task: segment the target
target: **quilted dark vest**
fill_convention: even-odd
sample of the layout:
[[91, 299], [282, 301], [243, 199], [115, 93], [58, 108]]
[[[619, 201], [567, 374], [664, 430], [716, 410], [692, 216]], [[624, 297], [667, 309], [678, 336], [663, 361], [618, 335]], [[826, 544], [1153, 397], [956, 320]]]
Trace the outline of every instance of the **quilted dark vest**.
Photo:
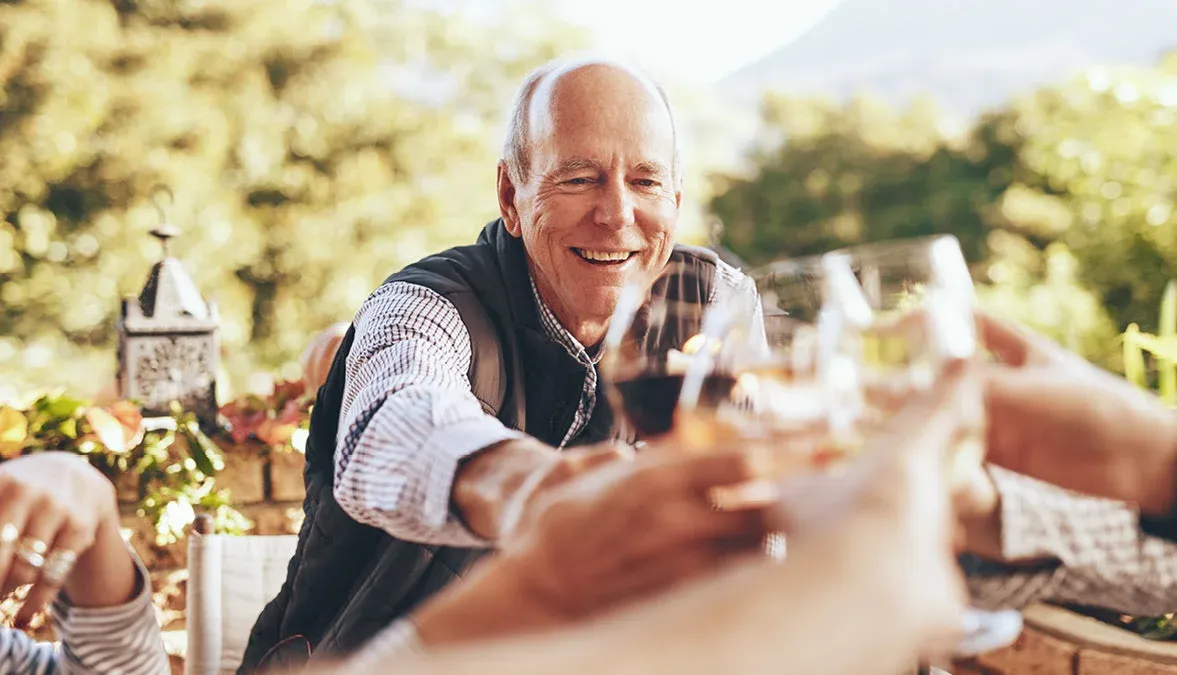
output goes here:
[[[304, 521], [284, 586], [260, 615], [252, 631], [239, 675], [305, 663], [308, 654], [336, 656], [349, 653], [465, 572], [486, 551], [408, 542], [352, 520], [338, 505], [333, 494], [335, 444], [344, 389], [345, 364], [354, 336], [354, 326], [342, 342], [313, 410], [306, 455]], [[424, 259], [389, 277], [384, 283], [405, 282], [423, 285], [449, 300], [459, 312], [470, 334], [473, 356], [469, 374], [472, 390], [488, 414], [553, 446], [558, 446], [574, 419], [586, 375], [585, 369], [544, 333], [532, 293], [522, 244], [497, 220], [487, 225], [474, 245], [454, 248]], [[598, 391], [598, 405], [588, 425], [569, 445], [589, 444], [613, 437], [613, 419], [604, 391]], [[706, 293], [714, 277], [715, 255], [704, 249], [676, 247], [673, 258], [697, 264], [698, 293]]]

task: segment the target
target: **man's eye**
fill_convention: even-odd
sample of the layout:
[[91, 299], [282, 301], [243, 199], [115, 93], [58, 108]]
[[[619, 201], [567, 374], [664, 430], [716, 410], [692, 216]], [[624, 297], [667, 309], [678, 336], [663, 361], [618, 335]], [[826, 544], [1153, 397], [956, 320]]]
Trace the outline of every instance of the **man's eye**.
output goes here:
[[591, 178], [581, 177], [565, 180], [565, 184], [572, 185], [586, 185], [592, 182]]
[[660, 182], [656, 180], [652, 179], [639, 179], [633, 182], [639, 186], [644, 187], [656, 187], [660, 186]]

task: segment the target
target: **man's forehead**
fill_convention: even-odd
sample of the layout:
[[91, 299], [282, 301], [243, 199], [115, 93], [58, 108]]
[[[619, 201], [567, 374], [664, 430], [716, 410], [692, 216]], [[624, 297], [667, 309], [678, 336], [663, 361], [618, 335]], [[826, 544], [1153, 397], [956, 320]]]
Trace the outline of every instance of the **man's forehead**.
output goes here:
[[673, 125], [668, 105], [656, 86], [647, 76], [622, 65], [601, 61], [569, 64], [548, 73], [539, 81], [529, 103], [528, 125], [533, 141], [550, 136], [558, 118], [567, 114], [567, 109], [578, 112], [591, 108], [596, 112], [620, 107], [649, 118], [656, 124], [672, 131]]

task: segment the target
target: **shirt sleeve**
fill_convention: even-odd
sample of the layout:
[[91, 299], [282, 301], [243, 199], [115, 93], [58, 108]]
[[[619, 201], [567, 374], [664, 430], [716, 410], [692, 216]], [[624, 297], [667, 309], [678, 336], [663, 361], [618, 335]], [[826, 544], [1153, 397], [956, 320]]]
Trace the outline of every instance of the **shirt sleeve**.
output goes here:
[[975, 603], [980, 608], [1021, 607], [1036, 601], [1049, 601], [1097, 606], [1133, 615], [1159, 615], [1177, 610], [1177, 544], [1142, 533], [1138, 511], [1125, 503], [1077, 494], [995, 466], [989, 468], [1000, 497], [1001, 536], [1004, 562], [970, 560], [967, 566], [969, 587]]
[[469, 334], [455, 306], [432, 290], [415, 284], [395, 283], [382, 286], [363, 304], [355, 319], [355, 337], [347, 362], [345, 394], [341, 412], [337, 447], [335, 497], [342, 509], [359, 522], [379, 528], [401, 539], [440, 545], [479, 547], [488, 545], [455, 518], [450, 507], [452, 485], [460, 460], [493, 444], [524, 436], [486, 413], [472, 391], [467, 374], [473, 357]]
[[29, 635], [16, 629], [0, 628], [0, 675], [49, 675], [57, 672], [58, 653], [54, 644], [46, 642], [37, 642]]
[[169, 675], [171, 670], [152, 602], [152, 593], [149, 574], [142, 562], [133, 554], [137, 572], [137, 595], [125, 605], [101, 608], [82, 608], [72, 606], [63, 592], [50, 608], [50, 616], [61, 640], [58, 653], [59, 673], [66, 675]]

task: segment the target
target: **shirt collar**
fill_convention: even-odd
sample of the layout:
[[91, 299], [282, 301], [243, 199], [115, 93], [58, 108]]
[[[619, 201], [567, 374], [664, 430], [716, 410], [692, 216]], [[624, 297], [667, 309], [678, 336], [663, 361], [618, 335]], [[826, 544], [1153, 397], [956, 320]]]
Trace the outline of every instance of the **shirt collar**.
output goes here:
[[529, 275], [529, 279], [534, 299], [538, 308], [541, 326], [548, 337], [563, 346], [568, 353], [582, 363], [597, 364], [600, 359], [602, 350], [598, 349], [592, 354], [565, 328], [553, 312], [542, 299], [533, 276]]

